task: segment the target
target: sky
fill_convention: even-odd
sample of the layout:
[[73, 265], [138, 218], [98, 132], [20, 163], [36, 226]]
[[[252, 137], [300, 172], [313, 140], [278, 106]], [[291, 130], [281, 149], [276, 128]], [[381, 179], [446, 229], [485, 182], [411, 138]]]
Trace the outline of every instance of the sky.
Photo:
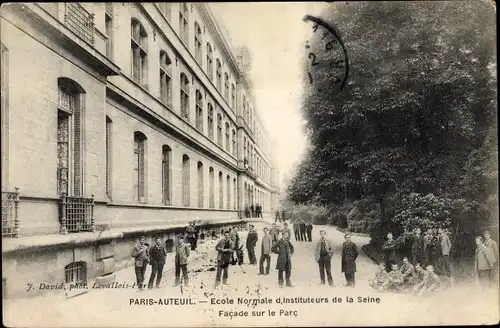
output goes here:
[[282, 179], [284, 175], [290, 174], [294, 166], [300, 163], [301, 158], [306, 148], [307, 140], [303, 131], [303, 121], [301, 107], [301, 73], [301, 58], [304, 53], [304, 46], [311, 29], [309, 25], [302, 20], [306, 14], [315, 15], [321, 13], [322, 3], [210, 3], [210, 7], [217, 18], [218, 22], [228, 35], [229, 41], [234, 47], [245, 46], [251, 51], [252, 69], [249, 75], [252, 82], [256, 108], [272, 143], [271, 150], [272, 159], [279, 170]]

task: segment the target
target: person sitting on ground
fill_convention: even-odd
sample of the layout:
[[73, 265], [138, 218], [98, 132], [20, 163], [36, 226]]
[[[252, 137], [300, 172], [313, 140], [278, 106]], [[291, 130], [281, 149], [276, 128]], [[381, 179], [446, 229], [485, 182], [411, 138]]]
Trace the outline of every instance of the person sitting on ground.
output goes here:
[[427, 278], [428, 276], [428, 272], [423, 268], [422, 267], [420, 263], [416, 263], [415, 268], [415, 276], [412, 282], [414, 286], [413, 287], [413, 291], [416, 292], [422, 287], [424, 282]]
[[374, 278], [369, 280], [369, 286], [375, 290], [380, 291], [382, 290], [382, 286], [387, 282], [388, 278], [388, 274], [385, 268], [385, 265], [382, 261], [378, 266], [378, 270], [375, 274]]
[[403, 259], [403, 263], [400, 269], [401, 274], [403, 275], [403, 279], [404, 283], [411, 284], [412, 281], [415, 276], [415, 270], [414, 266], [410, 263], [407, 257], [404, 257]]
[[426, 268], [427, 275], [426, 276], [418, 289], [415, 290], [417, 296], [420, 296], [428, 292], [436, 292], [441, 290], [441, 281], [438, 275], [434, 272], [434, 268], [432, 265], [428, 265]]
[[391, 270], [388, 274], [388, 277], [387, 281], [383, 284], [381, 290], [386, 291], [394, 291], [399, 292], [403, 290], [403, 276], [399, 270], [398, 269], [398, 265], [396, 264], [392, 264]]

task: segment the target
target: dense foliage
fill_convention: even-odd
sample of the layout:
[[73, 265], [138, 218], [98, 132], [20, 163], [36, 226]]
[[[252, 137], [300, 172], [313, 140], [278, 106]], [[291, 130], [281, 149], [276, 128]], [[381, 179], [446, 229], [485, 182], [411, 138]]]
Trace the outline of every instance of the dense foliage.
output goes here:
[[[347, 85], [341, 93], [336, 93], [332, 87], [335, 76], [329, 66], [323, 66], [316, 75], [314, 84], [305, 81], [303, 106], [311, 148], [288, 187], [288, 199], [296, 203], [310, 203], [337, 208], [342, 204], [366, 200], [378, 206], [377, 225], [370, 228], [375, 243], [388, 230], [399, 229], [404, 236], [416, 225], [423, 228], [441, 225], [473, 234], [477, 229], [497, 224], [498, 175], [497, 165], [495, 14], [493, 6], [485, 1], [442, 2], [374, 2], [330, 3], [322, 19], [337, 26], [346, 47], [351, 68]], [[324, 51], [324, 41], [319, 39], [311, 45], [314, 52]], [[306, 71], [310, 69], [309, 60], [304, 66]], [[332, 52], [325, 56], [339, 55]]]

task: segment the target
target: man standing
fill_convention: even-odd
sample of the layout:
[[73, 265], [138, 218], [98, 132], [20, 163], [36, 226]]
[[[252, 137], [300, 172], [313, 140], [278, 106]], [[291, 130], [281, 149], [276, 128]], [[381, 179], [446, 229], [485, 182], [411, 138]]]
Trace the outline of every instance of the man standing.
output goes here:
[[196, 248], [196, 230], [194, 226], [194, 222], [190, 222], [189, 225], [186, 230], [187, 237], [187, 241], [190, 243], [191, 249], [193, 252]]
[[281, 221], [280, 218], [279, 210], [276, 210], [275, 215], [275, 224], [277, 221]]
[[254, 204], [251, 204], [250, 209], [251, 214], [251, 218], [254, 218], [255, 216], [255, 209]]
[[407, 257], [403, 257], [403, 264], [400, 268], [400, 271], [402, 275], [404, 284], [405, 283], [412, 283], [414, 280], [416, 275], [414, 266], [410, 263]]
[[159, 288], [161, 280], [166, 257], [166, 250], [161, 244], [161, 239], [158, 237], [155, 239], [156, 243], [150, 250], [150, 261], [152, 269], [148, 285], [148, 289], [152, 289], [155, 278], [156, 276], [156, 287]]
[[308, 239], [308, 242], [312, 242], [312, 233], [313, 227], [312, 223], [308, 222], [306, 225], [306, 231]]
[[306, 231], [306, 225], [304, 221], [302, 220], [301, 220], [299, 225], [300, 233], [300, 241], [305, 241], [307, 240]]
[[326, 239], [326, 231], [321, 229], [320, 234], [321, 237], [316, 246], [315, 251], [315, 259], [319, 266], [320, 276], [322, 286], [325, 284], [325, 270], [327, 276], [328, 282], [330, 286], [334, 286], [333, 279], [331, 273], [331, 258], [333, 254], [333, 250], [332, 243]]
[[175, 260], [175, 286], [180, 285], [180, 275], [182, 270], [183, 281], [185, 286], [189, 286], [188, 268], [187, 270], [188, 259], [190, 252], [188, 245], [184, 243], [183, 237], [178, 235], [177, 240]]
[[262, 237], [261, 248], [261, 254], [259, 262], [259, 274], [262, 275], [264, 274], [264, 270], [263, 265], [264, 265], [264, 261], [266, 261], [266, 269], [265, 274], [268, 275], [270, 270], [270, 263], [271, 259], [270, 256], [272, 245], [272, 240], [267, 227], [265, 227], [264, 230], [264, 236]]
[[451, 277], [451, 264], [449, 256], [450, 255], [450, 251], [452, 246], [451, 241], [448, 235], [445, 231], [444, 229], [440, 228], [439, 230], [438, 228], [439, 239], [440, 261], [440, 262], [442, 266], [442, 273], [448, 277]]
[[254, 225], [249, 225], [249, 231], [247, 236], [246, 245], [247, 250], [249, 258], [249, 261], [251, 265], [256, 265], [255, 248], [256, 244], [258, 240], [258, 235], [256, 231], [254, 229]]
[[234, 251], [234, 248], [231, 241], [229, 231], [224, 231], [224, 237], [216, 244], [216, 249], [218, 253], [217, 258], [217, 265], [216, 280], [215, 285], [218, 286], [221, 281], [221, 273], [222, 275], [222, 283], [226, 285], [228, 277], [228, 268], [231, 257]]
[[495, 282], [498, 276], [498, 257], [499, 259], [498, 248], [497, 244], [492, 238], [491, 240], [491, 235], [489, 231], [487, 230], [483, 232], [484, 238], [484, 244], [485, 246], [489, 251], [491, 255], [492, 259], [492, 272], [491, 270], [492, 277], [490, 281]]
[[288, 228], [288, 224], [285, 222], [283, 225], [282, 234], [283, 234], [286, 232], [290, 238], [291, 235], [291, 230], [292, 229]]
[[421, 263], [422, 259], [423, 261], [422, 254], [422, 244], [423, 242], [420, 228], [416, 228], [414, 233], [414, 237], [412, 243], [411, 249], [412, 259], [412, 264], [414, 265], [417, 263]]
[[491, 286], [492, 280], [492, 276], [491, 272], [493, 268], [493, 262], [494, 258], [489, 248], [483, 244], [483, 241], [481, 235], [475, 238], [476, 245], [475, 260], [475, 269], [479, 282], [482, 287], [486, 287]]
[[345, 273], [346, 282], [345, 286], [355, 287], [356, 260], [358, 255], [357, 245], [351, 241], [351, 235], [346, 233], [345, 238], [345, 242], [343, 243], [341, 265], [341, 272]]
[[279, 229], [276, 224], [277, 223], [273, 223], [270, 232], [270, 234], [273, 246], [278, 240], [279, 230]]
[[384, 253], [384, 259], [386, 267], [388, 270], [388, 272], [390, 272], [389, 268], [393, 269], [392, 268], [392, 264], [396, 262], [397, 257], [396, 256], [396, 243], [391, 232], [390, 231], [387, 235], [387, 239], [384, 244], [383, 243], [382, 249]]
[[281, 218], [284, 223], [286, 220], [285, 213], [286, 215], [285, 210], [282, 210], [282, 213]]
[[296, 221], [293, 223], [293, 227], [295, 238], [296, 241], [300, 241], [300, 234], [299, 225], [298, 221]]
[[237, 253], [239, 249], [239, 235], [237, 231], [237, 226], [233, 226], [232, 230], [231, 228], [229, 229], [230, 239], [233, 246], [233, 252], [231, 255], [231, 262], [234, 264], [238, 263], [237, 262]]
[[286, 283], [286, 287], [293, 287], [291, 283], [291, 271], [292, 267], [291, 258], [294, 252], [294, 248], [289, 239], [289, 232], [284, 229], [283, 233], [282, 238], [274, 245], [272, 249], [274, 253], [278, 254], [277, 263], [276, 269], [278, 270], [278, 283], [280, 287], [283, 287], [283, 273], [285, 273]]
[[145, 242], [145, 237], [141, 236], [139, 240], [139, 244], [135, 245], [130, 256], [134, 257], [134, 264], [137, 283], [139, 290], [143, 290], [143, 285], [145, 273], [147, 266], [149, 262], [149, 251], [148, 247]]

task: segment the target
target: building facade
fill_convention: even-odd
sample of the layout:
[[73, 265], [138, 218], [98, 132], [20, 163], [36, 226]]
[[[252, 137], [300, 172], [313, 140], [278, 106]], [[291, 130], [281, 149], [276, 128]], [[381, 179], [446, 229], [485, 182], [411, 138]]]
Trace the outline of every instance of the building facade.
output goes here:
[[[275, 169], [271, 160], [269, 142], [255, 106], [251, 84], [246, 76], [251, 60], [246, 49], [232, 50], [207, 3], [39, 3], [3, 5], [1, 10], [2, 100], [2, 230], [3, 240], [7, 268], [3, 270], [3, 280], [9, 290], [18, 290], [18, 283], [9, 285], [9, 276], [23, 268], [34, 264], [18, 254], [49, 244], [60, 251], [55, 255], [42, 251], [37, 263], [42, 271], [51, 266], [48, 277], [60, 277], [68, 282], [68, 271], [84, 262], [86, 279], [109, 275], [130, 257], [128, 248], [140, 233], [161, 234], [170, 241], [173, 228], [194, 220], [204, 220], [214, 225], [237, 220], [247, 205], [261, 204], [265, 215], [273, 212], [278, 188], [272, 177]], [[75, 259], [75, 248], [67, 243], [85, 240], [80, 247], [81, 260]], [[30, 247], [20, 241], [30, 237]]]

